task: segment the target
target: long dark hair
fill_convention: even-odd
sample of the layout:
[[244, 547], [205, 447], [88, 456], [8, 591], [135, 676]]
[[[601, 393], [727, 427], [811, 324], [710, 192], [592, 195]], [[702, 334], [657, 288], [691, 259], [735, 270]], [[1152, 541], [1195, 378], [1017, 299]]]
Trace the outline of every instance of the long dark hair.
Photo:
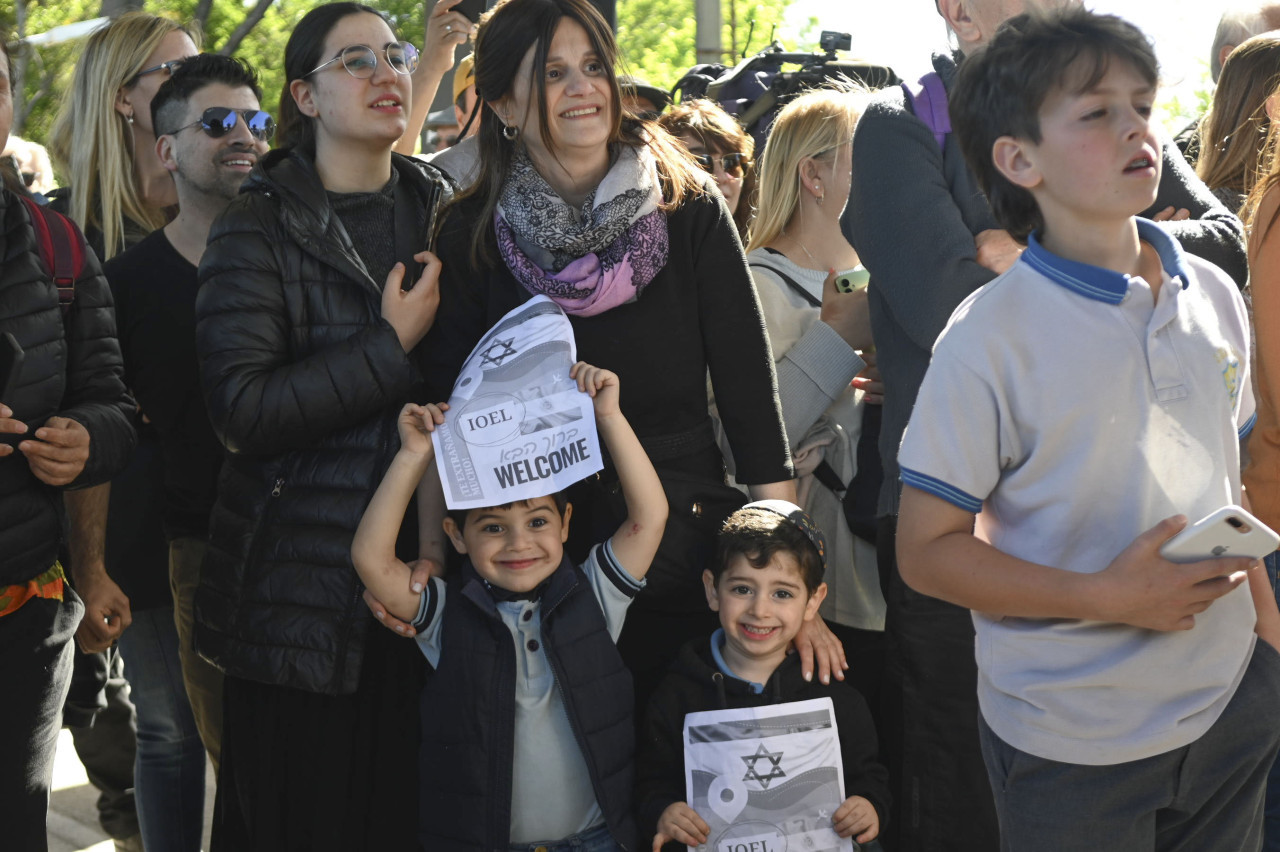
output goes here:
[[[618, 52], [612, 31], [598, 11], [585, 0], [503, 0], [482, 19], [476, 39], [474, 72], [477, 97], [488, 106], [509, 95], [524, 57], [533, 47], [533, 81], [541, 81], [549, 46], [561, 21], [567, 19], [581, 24], [604, 68], [611, 92], [611, 127], [609, 142], [649, 148], [657, 160], [666, 210], [676, 209], [689, 195], [704, 190], [702, 177], [670, 136], [652, 123], [632, 118], [623, 119], [617, 74]], [[503, 184], [515, 158], [515, 144], [503, 138], [503, 124], [491, 107], [483, 108], [477, 138], [480, 153], [478, 179], [462, 197], [478, 195], [485, 201], [478, 221], [491, 222]], [[472, 232], [471, 259], [475, 266], [488, 266], [496, 257], [496, 240], [492, 227], [479, 227]], [[544, 147], [554, 155], [544, 87], [541, 82], [531, 83]]]
[[339, 21], [351, 15], [365, 13], [376, 15], [391, 26], [387, 16], [378, 10], [358, 2], [335, 2], [316, 7], [306, 14], [292, 32], [285, 48], [285, 67], [286, 79], [280, 96], [276, 142], [278, 147], [293, 147], [314, 153], [315, 143], [315, 119], [300, 113], [289, 87], [293, 81], [302, 79], [325, 60], [322, 54], [327, 36]]

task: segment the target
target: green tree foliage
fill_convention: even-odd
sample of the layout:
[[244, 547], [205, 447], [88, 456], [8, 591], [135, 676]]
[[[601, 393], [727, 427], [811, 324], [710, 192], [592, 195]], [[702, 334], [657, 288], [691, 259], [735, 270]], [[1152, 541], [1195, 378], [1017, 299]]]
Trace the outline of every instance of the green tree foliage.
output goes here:
[[[146, 11], [188, 23], [199, 11], [208, 10], [203, 26], [205, 51], [227, 52], [225, 48], [258, 7], [263, 6], [261, 17], [239, 41], [233, 54], [251, 63], [258, 70], [266, 108], [275, 112], [284, 83], [283, 54], [290, 33], [302, 17], [316, 5], [316, 0], [263, 0], [247, 4], [241, 0], [149, 0], [142, 5]], [[25, 57], [25, 72], [20, 94], [15, 94], [15, 125], [24, 137], [44, 144], [56, 112], [65, 99], [81, 44], [71, 43], [21, 51], [14, 55]], [[0, 0], [0, 24], [8, 33], [17, 33], [18, 3], [24, 4], [26, 34], [42, 33], [54, 27], [98, 17], [104, 0]], [[401, 37], [421, 45], [424, 31], [424, 5], [422, 0], [364, 0], [367, 4], [388, 13]]]
[[[618, 36], [625, 72], [639, 76], [662, 88], [671, 88], [689, 68], [696, 64], [694, 0], [617, 0]], [[736, 64], [745, 50], [748, 55], [766, 47], [775, 28], [780, 31], [784, 15], [792, 0], [721, 0], [723, 26], [722, 45], [725, 52], [720, 62], [727, 65]], [[784, 40], [784, 47], [795, 49], [797, 45]]]

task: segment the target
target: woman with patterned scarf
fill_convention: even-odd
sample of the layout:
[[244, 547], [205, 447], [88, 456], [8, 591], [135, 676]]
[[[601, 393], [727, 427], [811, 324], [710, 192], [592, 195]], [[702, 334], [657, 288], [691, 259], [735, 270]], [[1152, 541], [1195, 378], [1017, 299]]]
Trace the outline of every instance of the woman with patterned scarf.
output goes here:
[[[425, 345], [424, 375], [434, 384], [432, 399], [446, 399], [463, 360], [485, 331], [508, 310], [539, 293], [562, 305], [574, 327], [579, 357], [617, 373], [627, 391], [621, 403], [664, 482], [671, 507], [666, 536], [643, 591], [629, 613], [618, 647], [635, 675], [640, 706], [684, 641], [715, 628], [699, 579], [721, 521], [744, 500], [725, 485], [725, 466], [709, 420], [706, 387], [708, 370], [737, 464], [736, 479], [749, 485], [753, 498], [795, 498], [790, 458], [776, 394], [776, 381], [760, 308], [731, 216], [709, 180], [665, 131], [622, 110], [616, 74], [617, 48], [608, 25], [585, 0], [502, 0], [481, 24], [475, 45], [477, 94], [485, 104], [478, 136], [480, 167], [477, 182], [449, 209], [440, 234], [441, 304], [438, 320]], [[575, 521], [568, 546], [575, 557], [623, 518], [616, 480], [608, 464], [602, 474], [569, 490]], [[817, 651], [819, 673], [840, 671], [842, 652], [829, 632], [810, 634], [802, 644]]]

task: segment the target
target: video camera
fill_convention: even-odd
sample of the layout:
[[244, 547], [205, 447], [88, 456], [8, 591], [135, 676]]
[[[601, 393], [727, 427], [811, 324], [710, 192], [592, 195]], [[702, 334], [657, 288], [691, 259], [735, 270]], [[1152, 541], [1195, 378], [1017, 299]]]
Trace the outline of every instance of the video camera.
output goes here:
[[[701, 97], [715, 101], [738, 121], [754, 138], [757, 151], [761, 151], [775, 116], [784, 105], [806, 90], [840, 79], [861, 83], [872, 89], [898, 84], [902, 81], [890, 67], [871, 63], [838, 60], [836, 51], [852, 49], [852, 34], [833, 31], [822, 31], [819, 43], [821, 53], [788, 53], [776, 39], [769, 46], [730, 69], [723, 65], [699, 65], [691, 69], [672, 89], [673, 96], [678, 93], [680, 101]], [[796, 69], [783, 71], [783, 66], [798, 65]]]

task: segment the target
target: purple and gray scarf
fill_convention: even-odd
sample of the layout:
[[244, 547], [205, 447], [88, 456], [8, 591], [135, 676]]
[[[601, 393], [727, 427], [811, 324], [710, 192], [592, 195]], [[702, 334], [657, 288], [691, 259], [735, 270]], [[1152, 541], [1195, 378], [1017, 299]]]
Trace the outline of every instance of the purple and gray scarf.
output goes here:
[[648, 149], [619, 144], [617, 156], [605, 177], [577, 211], [563, 201], [534, 167], [526, 152], [521, 148], [501, 192], [494, 220], [499, 248], [509, 270], [531, 294], [548, 296], [569, 315], [592, 316], [637, 299], [668, 259], [667, 217], [659, 207], [661, 192], [655, 161]]

